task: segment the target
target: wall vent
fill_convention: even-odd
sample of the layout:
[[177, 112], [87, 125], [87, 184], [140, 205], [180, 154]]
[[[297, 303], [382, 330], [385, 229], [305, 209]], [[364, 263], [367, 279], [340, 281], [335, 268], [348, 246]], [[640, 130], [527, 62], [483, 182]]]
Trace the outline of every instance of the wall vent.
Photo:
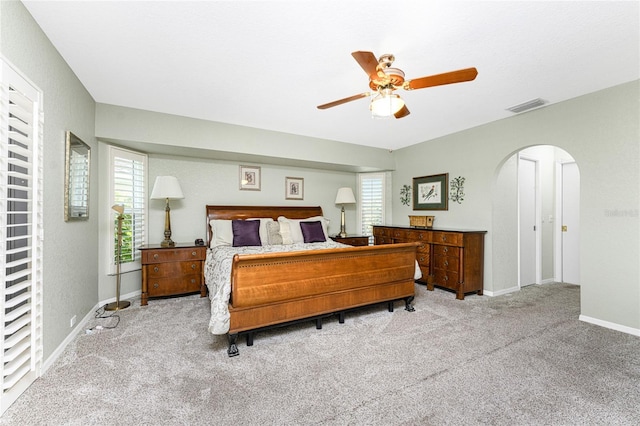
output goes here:
[[515, 113], [519, 113], [535, 108], [545, 105], [545, 101], [539, 98], [538, 98], [507, 108], [507, 110]]

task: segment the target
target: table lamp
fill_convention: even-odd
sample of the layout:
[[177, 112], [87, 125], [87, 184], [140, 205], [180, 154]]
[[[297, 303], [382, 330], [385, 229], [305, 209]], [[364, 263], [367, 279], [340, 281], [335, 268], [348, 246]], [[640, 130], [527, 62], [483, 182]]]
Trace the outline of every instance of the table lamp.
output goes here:
[[164, 247], [172, 247], [176, 245], [171, 239], [170, 212], [169, 199], [180, 199], [184, 198], [180, 185], [176, 177], [172, 176], [158, 176], [155, 181], [150, 199], [166, 199], [165, 216], [165, 220], [164, 239], [159, 246]]
[[345, 213], [344, 204], [352, 204], [357, 203], [353, 192], [350, 187], [343, 187], [339, 189], [335, 200], [335, 204], [339, 204], [342, 206], [341, 211], [341, 228], [339, 236], [343, 238], [347, 236], [345, 222]]

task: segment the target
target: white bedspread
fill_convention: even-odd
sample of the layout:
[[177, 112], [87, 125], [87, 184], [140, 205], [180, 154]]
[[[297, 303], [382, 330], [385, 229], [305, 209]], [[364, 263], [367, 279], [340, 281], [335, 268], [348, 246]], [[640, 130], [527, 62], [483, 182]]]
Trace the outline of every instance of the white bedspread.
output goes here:
[[[349, 247], [346, 245], [329, 240], [321, 243], [306, 243], [287, 245], [255, 246], [240, 247], [222, 246], [208, 249], [205, 264], [205, 281], [208, 288], [211, 305], [211, 315], [209, 325], [209, 330], [212, 334], [219, 335], [228, 333], [230, 317], [228, 305], [231, 289], [230, 280], [233, 254], [250, 254], [325, 249], [330, 248]], [[422, 276], [417, 262], [416, 261], [414, 278], [418, 279]]]

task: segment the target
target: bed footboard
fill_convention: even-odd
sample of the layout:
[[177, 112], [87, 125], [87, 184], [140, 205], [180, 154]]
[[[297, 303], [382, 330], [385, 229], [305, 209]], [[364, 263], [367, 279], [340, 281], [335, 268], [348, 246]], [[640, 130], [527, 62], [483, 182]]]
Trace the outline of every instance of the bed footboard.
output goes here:
[[414, 283], [415, 263], [417, 242], [389, 245], [340, 248], [326, 250], [250, 255], [236, 255], [233, 260], [231, 282], [229, 344], [229, 356], [237, 355], [237, 335], [248, 331], [304, 319], [313, 319], [367, 305], [405, 299], [406, 310], [413, 310], [411, 303], [415, 294]]

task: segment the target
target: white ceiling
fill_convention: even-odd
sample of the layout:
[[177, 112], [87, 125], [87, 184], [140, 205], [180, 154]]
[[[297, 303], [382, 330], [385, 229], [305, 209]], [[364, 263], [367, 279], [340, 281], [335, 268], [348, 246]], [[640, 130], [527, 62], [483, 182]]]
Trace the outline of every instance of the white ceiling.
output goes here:
[[[638, 1], [611, 2], [569, 1], [552, 2], [367, 1], [112, 1], [22, 1], [92, 96], [98, 102], [382, 148], [396, 149], [514, 115], [504, 109], [538, 97], [551, 104], [640, 78], [640, 14]], [[402, 119], [372, 120], [366, 98], [322, 111], [315, 106], [368, 91], [368, 78], [350, 54], [357, 50], [373, 51], [376, 56], [391, 52], [408, 79], [475, 66], [479, 74], [475, 81], [398, 93], [404, 98], [412, 114]]]

